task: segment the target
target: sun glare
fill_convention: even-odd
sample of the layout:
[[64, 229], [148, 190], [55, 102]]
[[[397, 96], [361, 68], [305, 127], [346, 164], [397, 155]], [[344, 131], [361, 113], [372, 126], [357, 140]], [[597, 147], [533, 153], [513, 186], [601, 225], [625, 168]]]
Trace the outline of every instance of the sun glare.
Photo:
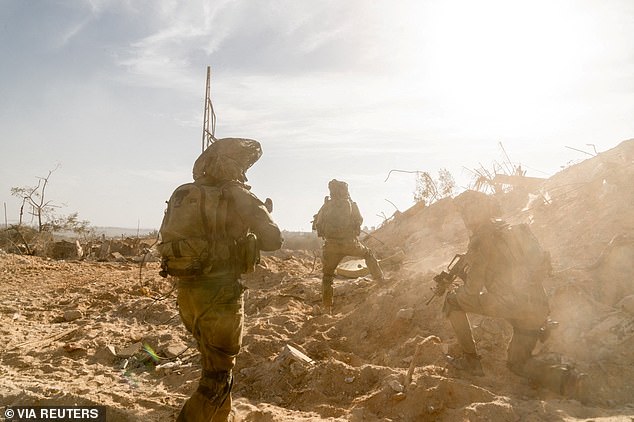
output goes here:
[[578, 82], [577, 75], [581, 72], [590, 51], [595, 48], [588, 30], [588, 22], [579, 11], [564, 7], [565, 3], [489, 1], [476, 2], [442, 1], [426, 9], [421, 24], [415, 31], [421, 48], [414, 66], [422, 71], [426, 84], [425, 89], [433, 93], [434, 101], [444, 112], [462, 116], [475, 123], [480, 119], [495, 117], [496, 121], [511, 130], [527, 118], [548, 119], [549, 113], [542, 105], [562, 100], [568, 88]]

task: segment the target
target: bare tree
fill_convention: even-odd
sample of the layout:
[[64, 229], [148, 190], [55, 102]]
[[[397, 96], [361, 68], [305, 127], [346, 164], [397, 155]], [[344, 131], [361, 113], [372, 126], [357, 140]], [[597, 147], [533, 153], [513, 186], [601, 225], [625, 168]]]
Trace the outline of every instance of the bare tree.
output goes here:
[[23, 222], [24, 210], [25, 206], [29, 206], [32, 209], [28, 212], [37, 220], [37, 227], [40, 234], [44, 229], [45, 221], [47, 217], [52, 216], [54, 209], [60, 207], [51, 201], [46, 200], [46, 188], [52, 173], [60, 167], [59, 163], [55, 168], [49, 171], [47, 177], [37, 177], [38, 183], [36, 186], [16, 187], [11, 188], [11, 194], [22, 199], [20, 210], [18, 226], [22, 226]]
[[443, 198], [451, 196], [455, 187], [455, 182], [453, 177], [449, 171], [443, 168], [439, 170], [438, 177], [437, 179], [432, 178], [428, 172], [417, 172], [416, 177], [416, 188], [414, 194], [414, 199], [416, 203], [422, 202], [429, 205]]
[[[52, 173], [61, 166], [58, 164], [55, 168], [49, 171], [47, 177], [37, 177], [38, 181], [37, 186], [15, 187], [11, 188], [11, 195], [21, 198], [22, 202], [20, 207], [18, 223], [10, 226], [8, 229], [14, 231], [17, 235], [16, 241], [22, 244], [27, 254], [33, 254], [34, 250], [31, 243], [36, 241], [38, 237], [41, 238], [43, 233], [52, 233], [66, 230], [72, 231], [77, 234], [85, 234], [90, 232], [89, 222], [85, 220], [79, 220], [78, 213], [76, 212], [66, 216], [57, 216], [54, 211], [61, 206], [46, 198], [46, 190]], [[26, 211], [37, 222], [36, 227], [30, 226], [23, 220]]]
[[453, 177], [447, 169], [443, 168], [439, 170], [438, 179], [434, 179], [427, 171], [412, 171], [393, 169], [389, 171], [385, 181], [388, 180], [392, 172], [413, 173], [416, 175], [414, 197], [416, 203], [424, 202], [428, 206], [440, 199], [451, 196], [455, 187], [455, 182]]

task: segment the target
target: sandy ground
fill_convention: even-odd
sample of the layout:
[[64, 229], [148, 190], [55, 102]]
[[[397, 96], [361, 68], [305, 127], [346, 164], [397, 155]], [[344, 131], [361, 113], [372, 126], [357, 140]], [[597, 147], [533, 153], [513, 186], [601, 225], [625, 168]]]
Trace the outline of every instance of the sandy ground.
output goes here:
[[[320, 312], [320, 251], [282, 250], [264, 257], [256, 272], [247, 276], [245, 341], [235, 369], [234, 410], [237, 421], [307, 421], [311, 420], [372, 421], [633, 421], [634, 411], [634, 141], [627, 141], [614, 149], [561, 172], [545, 181], [540, 192], [529, 193], [518, 189], [500, 196], [508, 222], [528, 222], [553, 259], [554, 273], [546, 282], [554, 317], [561, 323], [547, 342], [540, 345], [540, 357], [570, 363], [589, 375], [587, 394], [571, 399], [537, 388], [506, 370], [504, 352], [512, 330], [503, 320], [473, 316], [472, 322], [478, 347], [483, 356], [484, 377], [473, 377], [447, 369], [445, 354], [457, 348], [447, 321], [440, 314], [441, 300], [425, 305], [431, 294], [432, 276], [467, 246], [467, 233], [447, 199], [428, 207], [414, 207], [388, 221], [364, 241], [383, 259], [401, 250], [406, 258], [398, 265], [386, 265], [388, 281], [379, 285], [368, 277], [335, 279], [335, 307], [332, 316]], [[49, 404], [61, 405], [92, 404], [107, 406], [108, 421], [173, 421], [183, 402], [195, 390], [201, 370], [195, 344], [178, 319], [173, 282], [158, 275], [158, 263], [74, 261], [60, 261], [0, 252], [0, 409], [8, 405]]]

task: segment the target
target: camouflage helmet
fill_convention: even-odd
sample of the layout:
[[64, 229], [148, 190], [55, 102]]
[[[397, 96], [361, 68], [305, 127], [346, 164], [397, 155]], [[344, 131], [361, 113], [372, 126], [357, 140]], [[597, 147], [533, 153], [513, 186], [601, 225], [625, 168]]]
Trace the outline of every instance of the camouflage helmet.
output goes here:
[[348, 184], [344, 181], [340, 181], [333, 179], [328, 183], [328, 187], [330, 194], [331, 198], [349, 198]]
[[193, 167], [193, 177], [195, 181], [200, 181], [237, 180], [244, 183], [247, 179], [245, 172], [261, 157], [262, 153], [260, 142], [251, 139], [241, 138], [223, 138], [215, 141], [197, 158]]
[[484, 193], [472, 190], [467, 190], [456, 196], [453, 200], [454, 205], [463, 218], [467, 217], [471, 220], [488, 220], [492, 218], [500, 216], [501, 210], [499, 202], [493, 197]]

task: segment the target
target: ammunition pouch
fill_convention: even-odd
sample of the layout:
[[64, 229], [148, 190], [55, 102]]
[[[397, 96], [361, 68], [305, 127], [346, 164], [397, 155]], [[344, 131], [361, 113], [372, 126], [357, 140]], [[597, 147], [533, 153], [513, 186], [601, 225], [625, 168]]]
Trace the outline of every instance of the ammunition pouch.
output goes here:
[[238, 267], [241, 273], [250, 273], [255, 271], [255, 267], [260, 261], [260, 251], [257, 245], [257, 236], [253, 233], [246, 233], [248, 234], [237, 241], [238, 251]]
[[161, 271], [158, 273], [163, 277], [167, 277], [167, 275], [181, 277], [201, 275], [209, 260], [209, 244], [207, 240], [201, 239], [184, 239], [161, 243], [156, 247], [161, 256]]

